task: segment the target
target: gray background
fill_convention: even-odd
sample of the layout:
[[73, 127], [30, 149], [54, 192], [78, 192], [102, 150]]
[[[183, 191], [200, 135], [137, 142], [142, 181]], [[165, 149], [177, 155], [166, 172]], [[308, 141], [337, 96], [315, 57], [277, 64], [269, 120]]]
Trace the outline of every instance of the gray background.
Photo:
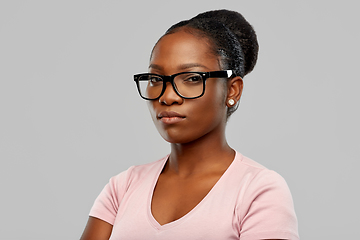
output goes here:
[[259, 60], [254, 72], [245, 78], [245, 87], [240, 107], [228, 123], [227, 134], [230, 145], [245, 155], [278, 172], [286, 178], [293, 195], [302, 239], [357, 239], [359, 223], [359, 129], [359, 18], [357, 1], [142, 1], [63, 1], [8, 1], [0, 0], [0, 173], [1, 200], [0, 209], [0, 239], [78, 239], [83, 231], [92, 203], [110, 177], [133, 165], [154, 161], [169, 152], [169, 146], [158, 134], [150, 118], [145, 102], [139, 97], [132, 79], [132, 74], [147, 71], [149, 53], [155, 42], [171, 24], [211, 9], [227, 8], [241, 12], [256, 29], [260, 46]]

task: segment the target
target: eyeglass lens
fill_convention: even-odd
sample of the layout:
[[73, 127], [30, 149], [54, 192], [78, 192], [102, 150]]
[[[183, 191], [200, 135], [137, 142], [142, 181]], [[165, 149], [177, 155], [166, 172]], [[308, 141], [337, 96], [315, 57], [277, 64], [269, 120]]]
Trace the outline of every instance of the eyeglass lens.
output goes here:
[[[203, 92], [203, 79], [201, 75], [197, 73], [183, 73], [174, 77], [174, 84], [178, 93], [183, 97], [190, 98], [194, 98], [200, 96]], [[164, 83], [163, 85], [163, 80], [160, 76], [149, 74], [139, 77], [139, 88], [140, 92], [143, 97], [151, 99], [155, 99], [159, 97], [163, 89]]]

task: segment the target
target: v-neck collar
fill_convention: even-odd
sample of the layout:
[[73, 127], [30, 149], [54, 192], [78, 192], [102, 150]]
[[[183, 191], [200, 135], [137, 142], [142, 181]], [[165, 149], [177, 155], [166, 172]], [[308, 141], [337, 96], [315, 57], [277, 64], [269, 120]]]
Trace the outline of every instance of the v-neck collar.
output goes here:
[[183, 222], [192, 215], [195, 214], [197, 209], [201, 207], [212, 194], [212, 192], [214, 192], [218, 185], [220, 185], [223, 180], [229, 173], [233, 167], [234, 163], [238, 156], [238, 152], [235, 151], [235, 156], [232, 162], [231, 163], [222, 175], [206, 195], [198, 204], [187, 213], [180, 218], [170, 222], [163, 225], [160, 224], [154, 217], [152, 213], [151, 208], [152, 200], [154, 191], [160, 175], [165, 165], [169, 158], [168, 154], [164, 159], [157, 172], [156, 176], [153, 181], [148, 195], [147, 204], [147, 211], [148, 219], [150, 223], [155, 229], [160, 230], [165, 230], [176, 226], [182, 223]]

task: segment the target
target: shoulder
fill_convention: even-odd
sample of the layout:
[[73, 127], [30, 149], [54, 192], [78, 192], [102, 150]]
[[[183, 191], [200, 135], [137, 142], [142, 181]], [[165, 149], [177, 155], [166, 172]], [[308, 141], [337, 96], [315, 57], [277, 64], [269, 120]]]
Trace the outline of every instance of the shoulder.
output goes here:
[[147, 176], [155, 174], [162, 169], [168, 157], [169, 156], [166, 156], [156, 161], [150, 163], [139, 165], [135, 165], [130, 167], [126, 170], [110, 178], [109, 184], [115, 187], [120, 184], [121, 186], [125, 187], [132, 183], [136, 182], [144, 178], [144, 176]]
[[125, 196], [131, 189], [135, 189], [142, 184], [146, 183], [149, 178], [154, 178], [158, 172], [160, 172], [164, 163], [166, 162], [167, 157], [165, 157], [152, 163], [135, 166], [133, 166], [115, 176], [111, 177], [109, 181], [105, 186], [99, 195], [96, 199], [92, 208], [90, 212], [90, 216], [96, 217], [109, 223], [113, 225], [119, 208], [121, 203]]
[[251, 181], [253, 186], [254, 185], [263, 183], [278, 182], [282, 184], [286, 181], [284, 179], [281, 175], [274, 171], [267, 168], [261, 164], [237, 152], [236, 154], [236, 158], [240, 164], [238, 164], [240, 169], [246, 174], [248, 175], [249, 181]]
[[297, 219], [294, 209], [293, 200], [290, 191], [286, 182], [282, 176], [276, 172], [268, 169], [260, 164], [244, 156], [241, 160], [241, 167], [245, 172], [245, 183], [242, 187], [239, 194], [237, 204], [237, 213], [239, 218], [241, 233], [245, 239], [298, 239], [297, 226]]
[[240, 199], [241, 204], [244, 204], [250, 207], [255, 202], [272, 202], [274, 205], [280, 202], [283, 204], [293, 205], [293, 202], [290, 190], [285, 180], [281, 175], [274, 171], [269, 169], [262, 165], [249, 158], [239, 154], [239, 159], [241, 160], [241, 164], [239, 164], [239, 168], [242, 173], [244, 179], [243, 183], [244, 183], [241, 190]]
[[236, 152], [236, 155], [235, 160], [240, 161], [242, 165], [246, 166], [251, 169], [256, 171], [257, 170], [267, 169], [266, 167], [257, 162], [253, 160], [248, 157], [245, 156], [238, 152]]

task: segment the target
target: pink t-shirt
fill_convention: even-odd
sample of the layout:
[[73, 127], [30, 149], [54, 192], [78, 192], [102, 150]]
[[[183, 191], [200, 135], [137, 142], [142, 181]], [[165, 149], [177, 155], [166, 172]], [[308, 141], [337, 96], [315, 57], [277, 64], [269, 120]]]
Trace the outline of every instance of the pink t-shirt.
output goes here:
[[277, 173], [268, 169], [237, 152], [234, 160], [219, 180], [201, 202], [187, 214], [179, 219], [161, 226], [154, 218], [151, 212], [151, 202], [153, 191], [159, 176], [167, 160], [168, 156], [153, 163], [132, 167], [116, 176], [112, 177], [96, 200], [89, 215], [103, 220], [113, 225], [111, 240], [125, 239], [129, 240], [134, 239], [141, 240], [145, 239], [156, 240], [192, 240], [199, 239], [214, 240], [237, 239], [246, 240], [269, 239], [289, 239], [294, 240], [298, 239], [297, 221], [294, 209], [292, 197], [285, 180]]

